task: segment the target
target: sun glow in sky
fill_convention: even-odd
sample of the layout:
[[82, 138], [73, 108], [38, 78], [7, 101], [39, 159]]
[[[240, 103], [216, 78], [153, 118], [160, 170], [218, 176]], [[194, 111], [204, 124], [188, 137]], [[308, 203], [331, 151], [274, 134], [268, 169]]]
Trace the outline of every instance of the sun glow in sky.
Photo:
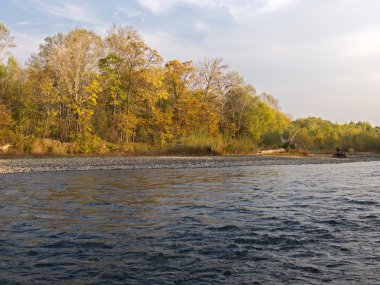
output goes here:
[[134, 26], [143, 36], [146, 42], [155, 49], [167, 60], [175, 59], [200, 61], [205, 57], [222, 57], [232, 70], [237, 71], [261, 93], [265, 91], [279, 99], [283, 111], [296, 117], [317, 116], [336, 122], [365, 121], [380, 126], [380, 11], [380, 1], [368, 0], [235, 0], [131, 0], [125, 1], [111, 0], [107, 1], [99, 0], [0, 0], [0, 21], [4, 23], [15, 37], [18, 47], [12, 51], [24, 63], [32, 52], [36, 52], [45, 37], [60, 32], [66, 32], [71, 28], [78, 26], [90, 29], [101, 35], [105, 35], [107, 29], [113, 24]]

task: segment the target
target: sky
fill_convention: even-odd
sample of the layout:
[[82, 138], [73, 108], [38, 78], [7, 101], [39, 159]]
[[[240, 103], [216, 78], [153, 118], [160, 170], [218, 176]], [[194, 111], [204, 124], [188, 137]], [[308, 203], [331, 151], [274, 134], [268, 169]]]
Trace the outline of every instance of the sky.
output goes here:
[[173, 0], [78, 0], [0, 0], [0, 22], [4, 23], [15, 37], [17, 47], [11, 52], [24, 63], [33, 52], [37, 52], [45, 37], [77, 27], [88, 28], [103, 36], [112, 24], [133, 26], [139, 31], [148, 45], [155, 49], [167, 60], [178, 59], [199, 62], [206, 58], [222, 57], [231, 70], [239, 72], [259, 93], [265, 92], [274, 95], [279, 101], [283, 112], [290, 114], [294, 118], [314, 116], [341, 123], [353, 121], [366, 121], [376, 126], [380, 126], [380, 19], [380, 1], [375, 0]]

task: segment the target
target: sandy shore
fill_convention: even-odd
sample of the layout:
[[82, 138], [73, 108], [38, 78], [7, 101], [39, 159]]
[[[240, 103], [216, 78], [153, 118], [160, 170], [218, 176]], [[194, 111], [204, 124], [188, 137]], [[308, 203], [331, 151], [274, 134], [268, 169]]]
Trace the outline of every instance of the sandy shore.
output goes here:
[[346, 163], [364, 161], [380, 161], [380, 155], [360, 155], [350, 156], [345, 159], [338, 159], [327, 156], [295, 157], [279, 156], [265, 156], [254, 155], [250, 156], [225, 156], [203, 157], [84, 157], [62, 158], [34, 158], [0, 159], [0, 174], [10, 173], [33, 172], [62, 171], [85, 170], [118, 169], [144, 169], [167, 168], [175, 169], [188, 168], [213, 168], [243, 166], [285, 165], [316, 164], [327, 164]]

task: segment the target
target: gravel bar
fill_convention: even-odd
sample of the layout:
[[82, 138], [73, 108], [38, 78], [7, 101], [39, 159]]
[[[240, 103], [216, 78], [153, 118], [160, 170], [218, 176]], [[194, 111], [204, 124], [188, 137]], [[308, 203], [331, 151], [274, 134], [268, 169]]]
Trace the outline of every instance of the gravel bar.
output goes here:
[[105, 170], [103, 169], [154, 169], [163, 168], [174, 169], [197, 168], [214, 168], [244, 166], [286, 165], [317, 164], [329, 164], [344, 163], [364, 161], [380, 161], [380, 155], [359, 155], [351, 156], [345, 159], [339, 159], [326, 156], [296, 157], [252, 155], [250, 156], [218, 156], [196, 157], [105, 157], [101, 157], [39, 158], [12, 158], [0, 159], [0, 174], [12, 173], [33, 172], [64, 171]]

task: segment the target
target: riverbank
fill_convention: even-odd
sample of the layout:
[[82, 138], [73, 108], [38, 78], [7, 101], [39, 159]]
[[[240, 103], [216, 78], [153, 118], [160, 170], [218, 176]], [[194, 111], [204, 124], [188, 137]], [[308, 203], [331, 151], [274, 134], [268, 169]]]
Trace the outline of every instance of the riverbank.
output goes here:
[[64, 171], [76, 171], [91, 170], [114, 169], [149, 169], [166, 168], [173, 169], [196, 168], [217, 168], [226, 167], [249, 166], [282, 165], [321, 164], [328, 164], [345, 163], [365, 161], [380, 161], [380, 155], [368, 154], [360, 154], [358, 155], [352, 155], [345, 159], [339, 159], [330, 157], [326, 155], [314, 155], [310, 157], [276, 156], [250, 155], [252, 156], [215, 156], [193, 157], [173, 157], [169, 156], [153, 157], [74, 157], [42, 158], [14, 158], [0, 159], [0, 174], [12, 173], [33, 172]]

